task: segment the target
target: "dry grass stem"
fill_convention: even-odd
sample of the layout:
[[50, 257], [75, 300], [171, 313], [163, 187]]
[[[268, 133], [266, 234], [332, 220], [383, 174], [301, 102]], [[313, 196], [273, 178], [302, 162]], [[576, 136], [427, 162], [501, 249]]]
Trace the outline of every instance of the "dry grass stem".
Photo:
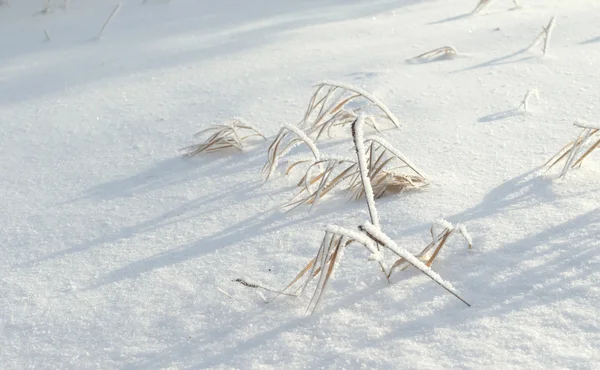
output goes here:
[[399, 121], [384, 104], [368, 92], [354, 86], [328, 81], [316, 84], [316, 89], [311, 98], [303, 118], [298, 126], [303, 128], [306, 133], [317, 141], [324, 135], [331, 137], [333, 129], [349, 125], [362, 113], [366, 114], [365, 123], [379, 132], [378, 119], [387, 121], [397, 128], [399, 127]]
[[231, 281], [239, 283], [249, 288], [265, 290], [266, 291], [276, 294], [276, 296], [280, 295], [295, 296], [294, 294], [290, 294], [283, 291], [279, 291], [259, 284], [254, 282], [250, 282], [246, 280], [241, 278], [238, 278]]
[[[426, 264], [430, 268], [438, 254], [452, 234], [459, 232], [468, 243], [468, 248], [472, 249], [472, 240], [465, 227], [461, 225], [454, 226], [448, 222], [442, 221], [431, 226], [430, 231], [432, 241], [418, 254], [414, 256]], [[388, 272], [388, 278], [391, 277], [392, 272], [396, 269], [403, 271], [410, 265], [404, 258], [400, 258], [393, 263]], [[443, 227], [441, 232], [436, 231], [436, 227]], [[433, 249], [433, 253], [429, 252]]]
[[418, 62], [422, 63], [425, 62], [430, 62], [436, 60], [451, 58], [458, 54], [457, 50], [451, 46], [444, 46], [429, 51], [409, 59], [408, 62]]
[[320, 154], [313, 140], [300, 129], [294, 126], [286, 125], [279, 132], [271, 144], [268, 149], [268, 158], [261, 172], [266, 176], [265, 181], [269, 179], [277, 166], [279, 159], [288, 153], [294, 147], [303, 143], [310, 149], [315, 160], [319, 160]]
[[[368, 176], [370, 180], [374, 198], [378, 199], [388, 194], [397, 194], [409, 190], [420, 188], [428, 184], [421, 172], [401, 153], [385, 140], [378, 137], [373, 136], [365, 139], [366, 151], [366, 157], [368, 168]], [[348, 189], [354, 199], [361, 199], [365, 194], [365, 189], [360, 180], [359, 176], [355, 176], [351, 181]], [[397, 170], [408, 169], [410, 173], [401, 173]]]
[[[336, 226], [328, 226], [317, 253], [299, 272], [285, 288], [277, 294], [285, 294], [293, 296], [303, 295], [312, 281], [316, 280], [306, 311], [312, 313], [316, 310], [323, 297], [327, 284], [331, 279], [346, 247], [353, 244], [364, 247], [369, 254], [368, 260], [377, 261], [384, 276], [388, 279], [394, 269], [399, 269], [403, 270], [410, 265], [414, 266], [463, 302], [469, 305], [465, 300], [460, 297], [454, 289], [429, 268], [442, 247], [453, 233], [457, 231], [463, 235], [471, 247], [471, 239], [463, 226], [455, 227], [444, 221], [442, 231], [437, 233], [434, 225], [431, 229], [432, 236], [437, 235], [432, 242], [417, 256], [408, 255], [408, 253], [398, 246], [371, 224], [367, 223], [360, 227], [360, 232], [350, 230]], [[395, 255], [399, 257], [389, 270], [383, 260], [383, 256], [380, 246], [391, 251]], [[431, 257], [425, 257], [434, 247], [435, 249]], [[257, 287], [253, 284], [249, 287]]]
[[544, 56], [546, 56], [549, 48], [552, 32], [555, 26], [555, 18], [557, 17], [552, 17], [546, 26], [543, 26], [541, 32], [527, 49], [528, 50], [532, 49], [543, 41], [542, 50]]
[[[480, 0], [476, 7], [472, 12], [472, 14], [476, 14], [480, 13], [480, 12], [494, 1], [495, 0]], [[513, 5], [514, 3], [514, 8], [508, 9], [510, 10], [520, 9], [520, 4], [518, 0], [512, 0]]]
[[310, 282], [317, 278], [316, 285], [307, 308], [307, 312], [313, 313], [319, 305], [327, 284], [335, 271], [335, 267], [342, 257], [344, 248], [353, 243], [363, 246], [369, 253], [369, 260], [381, 261], [381, 255], [372, 241], [361, 233], [334, 226], [328, 226], [316, 256], [307, 263], [304, 267], [286, 287], [281, 292], [293, 291], [292, 295], [303, 294]]
[[104, 23], [99, 33], [96, 38], [99, 39], [101, 38], [105, 30], [112, 20], [116, 15], [120, 9], [122, 5], [122, 3], [118, 3], [120, 4], [117, 4]]
[[527, 91], [521, 103], [518, 108], [519, 109], [523, 108], [524, 113], [527, 113], [528, 111], [529, 102], [532, 97], [535, 97], [537, 102], [539, 102], [539, 94], [538, 89], [533, 88]]
[[[580, 133], [575, 140], [569, 142], [548, 161], [545, 165], [548, 171], [549, 170], [561, 161], [565, 160], [565, 163], [559, 177], [564, 177], [570, 169], [581, 166], [584, 159], [593, 151], [600, 146], [600, 135], [597, 135], [600, 130], [600, 125], [596, 125], [582, 121], [578, 121], [573, 124], [582, 129]], [[579, 154], [587, 143], [593, 137], [592, 144], [580, 156]]]
[[[288, 174], [299, 165], [305, 163], [310, 163], [297, 185], [302, 188], [285, 207], [291, 211], [302, 205], [310, 205], [314, 207], [319, 200], [336, 188], [341, 188], [351, 195], [351, 199], [358, 200], [364, 198], [365, 192], [358, 165], [356, 161], [348, 158], [337, 158], [333, 157], [316, 160], [299, 160], [292, 163], [285, 172]], [[365, 142], [365, 148], [368, 174], [375, 200], [390, 194], [396, 194], [406, 191], [420, 188], [428, 184], [419, 170], [399, 152], [383, 139], [376, 137], [369, 137]], [[409, 173], [399, 173], [400, 169], [409, 169]]]
[[204, 152], [212, 152], [225, 149], [232, 148], [243, 151], [243, 141], [252, 137], [259, 136], [266, 140], [266, 138], [259, 131], [249, 124], [239, 118], [235, 118], [218, 125], [213, 126], [197, 133], [193, 136], [199, 136], [205, 133], [214, 131], [215, 132], [202, 143], [193, 145], [182, 149], [185, 152], [184, 157], [189, 158], [200, 154]]
[[476, 7], [472, 12], [472, 14], [476, 14], [480, 13], [483, 9], [489, 5], [494, 0], [480, 0]]
[[[288, 208], [288, 212], [304, 204], [308, 204], [314, 207], [318, 201], [336, 187], [351, 178], [357, 176], [358, 168], [356, 162], [350, 159], [340, 158], [328, 158], [314, 161], [309, 165], [304, 175], [297, 185], [302, 188], [285, 207]], [[287, 174], [297, 165], [307, 161], [299, 161], [292, 164], [288, 169]]]

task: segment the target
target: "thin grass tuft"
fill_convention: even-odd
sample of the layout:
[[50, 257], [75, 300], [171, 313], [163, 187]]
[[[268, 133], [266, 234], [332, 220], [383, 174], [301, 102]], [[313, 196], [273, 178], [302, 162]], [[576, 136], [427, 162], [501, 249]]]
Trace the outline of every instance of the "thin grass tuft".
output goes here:
[[[600, 125], [582, 121], [576, 121], [573, 125], [582, 129], [576, 139], [569, 142], [551, 158], [545, 163], [546, 171], [549, 170], [557, 164], [565, 160], [565, 163], [561, 172], [559, 178], [566, 176], [569, 170], [581, 166], [584, 159], [592, 152], [600, 146], [600, 134], [597, 133], [600, 131]], [[592, 144], [588, 146], [587, 150], [580, 154], [586, 145], [591, 140]]]
[[425, 63], [434, 61], [439, 60], [451, 59], [458, 55], [458, 51], [454, 47], [450, 46], [444, 46], [426, 52], [416, 56], [407, 60], [410, 63]]
[[243, 142], [252, 137], [258, 136], [266, 140], [266, 137], [251, 125], [247, 123], [240, 118], [234, 118], [230, 120], [201, 131], [193, 135], [196, 137], [209, 132], [215, 132], [202, 143], [189, 146], [180, 150], [185, 151], [184, 157], [188, 158], [196, 156], [204, 152], [208, 153], [230, 148], [234, 148], [242, 152], [244, 148]]
[[[470, 13], [474, 15], [478, 14], [494, 1], [495, 0], [480, 0], [477, 5], [475, 9]], [[508, 10], [512, 10], [519, 9], [521, 6], [518, 0], [511, 0], [514, 5], [514, 7]]]
[[280, 159], [296, 146], [304, 143], [311, 151], [315, 160], [319, 160], [320, 156], [320, 153], [313, 140], [299, 128], [291, 125], [287, 125], [282, 127], [268, 149], [267, 155], [268, 157], [261, 172], [265, 177], [265, 181], [271, 177], [275, 170]]
[[298, 125], [317, 142], [324, 134], [331, 138], [333, 129], [347, 126], [356, 120], [359, 114], [366, 114], [365, 123], [380, 132], [378, 119], [390, 123], [397, 128], [401, 126], [398, 120], [384, 104], [367, 91], [351, 85], [330, 81], [325, 81], [316, 85], [316, 89], [311, 98], [304, 116]]
[[530, 50], [538, 45], [543, 41], [542, 48], [543, 56], [546, 56], [549, 49], [552, 33], [555, 27], [555, 21], [556, 17], [554, 15], [550, 20], [547, 25], [542, 27], [542, 30], [527, 49]]
[[539, 98], [539, 92], [537, 88], [534, 88], [527, 91], [521, 103], [517, 109], [518, 110], [522, 108], [524, 113], [527, 114], [528, 112], [529, 103], [532, 97], [535, 97], [536, 101], [539, 103], [540, 99]]
[[[453, 234], [458, 233], [467, 241], [469, 249], [472, 249], [472, 240], [466, 229], [466, 227], [462, 225], [457, 225], [455, 226], [445, 220], [441, 220], [433, 224], [430, 229], [432, 240], [422, 251], [414, 256], [430, 268], [442, 248]], [[392, 272], [397, 269], [403, 271], [411, 265], [404, 258], [400, 258], [393, 263], [388, 272], [388, 278], [391, 277]], [[438, 231], [441, 226], [442, 230], [438, 232]]]

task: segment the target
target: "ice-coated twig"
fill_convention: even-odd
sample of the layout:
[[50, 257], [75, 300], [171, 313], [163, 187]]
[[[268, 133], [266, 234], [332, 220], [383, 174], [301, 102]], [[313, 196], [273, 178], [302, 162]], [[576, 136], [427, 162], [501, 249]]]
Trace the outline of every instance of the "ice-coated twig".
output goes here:
[[400, 247], [394, 242], [377, 227], [370, 223], [365, 223], [359, 228], [378, 244], [382, 245], [389, 249], [408, 263], [426, 275], [465, 304], [470, 307], [470, 304], [464, 300], [450, 283], [444, 280], [428, 266], [404, 249]]
[[529, 100], [530, 102], [531, 97], [535, 97], [537, 102], [539, 102], [539, 93], [537, 88], [534, 88], [527, 91], [521, 103], [518, 108], [519, 109], [523, 108], [524, 113], [528, 113]]
[[106, 20], [101, 29], [99, 33], [96, 38], [96, 39], [100, 39], [102, 36], [105, 30], [117, 13], [121, 7], [122, 5], [122, 3], [118, 3], [120, 4], [117, 4]]
[[371, 221], [374, 226], [379, 229], [380, 225], [379, 217], [375, 205], [373, 190], [368, 174], [369, 169], [365, 155], [365, 150], [363, 132], [364, 116], [360, 115], [354, 122], [352, 125], [352, 133], [357, 156], [360, 173], [360, 176], [364, 191], [368, 209]]
[[528, 51], [536, 46], [543, 40], [543, 44], [542, 49], [543, 55], [546, 56], [549, 49], [550, 42], [552, 33], [554, 29], [556, 16], [553, 16], [550, 20], [547, 25], [542, 27], [541, 33], [536, 37], [532, 43], [527, 49]]

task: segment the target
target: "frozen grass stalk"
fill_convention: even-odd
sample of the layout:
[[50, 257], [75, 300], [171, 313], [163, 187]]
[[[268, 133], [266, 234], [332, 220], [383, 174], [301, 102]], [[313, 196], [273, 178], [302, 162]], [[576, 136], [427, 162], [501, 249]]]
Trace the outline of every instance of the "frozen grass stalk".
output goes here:
[[[476, 14], [480, 13], [480, 12], [494, 1], [495, 0], [480, 0], [477, 5], [475, 9], [472, 12], [472, 14]], [[513, 5], [514, 3], [514, 8], [513, 8], [509, 10], [512, 10], [520, 8], [520, 4], [518, 0], [512, 0]]]
[[429, 51], [421, 54], [407, 60], [414, 63], [423, 62], [428, 62], [436, 60], [446, 59], [454, 57], [458, 54], [457, 50], [451, 46], [444, 46]]
[[291, 125], [287, 125], [282, 127], [278, 134], [268, 148], [268, 158], [261, 172], [266, 175], [265, 181], [269, 179], [277, 166], [279, 159], [285, 155], [296, 146], [304, 143], [311, 151], [315, 160], [320, 160], [320, 153], [312, 139], [297, 127]]
[[375, 205], [373, 190], [368, 174], [368, 168], [367, 161], [365, 157], [365, 151], [363, 133], [364, 115], [359, 115], [352, 125], [352, 133], [357, 156], [360, 173], [360, 176], [364, 191], [368, 209], [371, 221], [374, 226], [379, 229], [380, 225], [379, 217]]
[[518, 108], [519, 110], [522, 106], [525, 114], [526, 113], [528, 112], [529, 101], [534, 96], [539, 103], [539, 93], [537, 88], [535, 88], [527, 91], [521, 103]]
[[119, 3], [113, 10], [110, 14], [108, 18], [107, 18], [100, 31], [96, 38], [99, 39], [101, 38], [105, 30], [117, 13], [121, 7], [123, 3]]
[[583, 161], [589, 154], [600, 146], [600, 138], [592, 143], [584, 153], [580, 155], [579, 154], [588, 141], [593, 137], [595, 140], [599, 135], [597, 135], [600, 130], [600, 124], [595, 124], [579, 120], [574, 123], [574, 125], [582, 129], [576, 139], [568, 143], [549, 160], [545, 165], [548, 171], [549, 170], [561, 161], [565, 160], [565, 163], [561, 172], [559, 178], [566, 176], [569, 170], [576, 167], [581, 166]]
[[546, 56], [549, 49], [551, 37], [553, 30], [555, 26], [555, 16], [553, 16], [547, 25], [542, 27], [541, 33], [537, 36], [533, 42], [527, 49], [528, 50], [532, 49], [543, 41], [542, 50], [544, 56]]
[[207, 132], [216, 131], [202, 143], [194, 145], [181, 149], [186, 152], [183, 156], [189, 158], [200, 154], [204, 152], [212, 152], [230, 148], [234, 148], [242, 152], [244, 148], [243, 142], [247, 139], [252, 137], [259, 136], [265, 140], [267, 139], [256, 129], [251, 125], [240, 118], [234, 118], [223, 123], [198, 132], [193, 136], [199, 136]]
[[400, 247], [394, 242], [377, 227], [374, 224], [366, 223], [359, 228], [363, 231], [373, 240], [378, 244], [385, 246], [386, 248], [390, 250], [409, 264], [416, 268], [421, 272], [426, 275], [465, 304], [470, 307], [470, 304], [463, 299], [454, 288], [452, 285], [444, 280], [427, 265], [425, 264], [406, 250]]
[[316, 141], [325, 134], [331, 137], [331, 132], [334, 128], [347, 126], [353, 122], [360, 113], [366, 113], [365, 123], [379, 131], [377, 124], [377, 117], [390, 122], [397, 128], [400, 126], [399, 121], [384, 104], [371, 94], [364, 90], [354, 86], [342, 83], [330, 81], [324, 81], [316, 85], [316, 89], [311, 98], [303, 118], [298, 125]]

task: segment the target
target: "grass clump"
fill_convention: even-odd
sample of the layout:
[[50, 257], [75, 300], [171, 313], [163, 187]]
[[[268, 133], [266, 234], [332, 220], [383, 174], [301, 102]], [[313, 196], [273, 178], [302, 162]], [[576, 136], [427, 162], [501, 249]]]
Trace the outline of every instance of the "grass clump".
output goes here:
[[[564, 160], [564, 165], [559, 177], [564, 177], [570, 169], [581, 166], [584, 159], [593, 151], [600, 146], [600, 135], [597, 134], [600, 130], [600, 125], [582, 121], [576, 121], [574, 125], [582, 129], [576, 138], [568, 143], [551, 158], [546, 162], [545, 167], [549, 170], [556, 165]], [[591, 145], [586, 145], [591, 141]], [[583, 151], [586, 146], [588, 147]]]
[[252, 126], [244, 121], [240, 118], [234, 118], [230, 120], [201, 131], [193, 135], [197, 137], [209, 132], [215, 132], [203, 142], [183, 148], [182, 151], [185, 151], [184, 157], [188, 158], [193, 157], [205, 152], [208, 153], [231, 148], [234, 148], [239, 151], [243, 151], [244, 147], [243, 142], [252, 137], [259, 136], [266, 140], [265, 136]]

